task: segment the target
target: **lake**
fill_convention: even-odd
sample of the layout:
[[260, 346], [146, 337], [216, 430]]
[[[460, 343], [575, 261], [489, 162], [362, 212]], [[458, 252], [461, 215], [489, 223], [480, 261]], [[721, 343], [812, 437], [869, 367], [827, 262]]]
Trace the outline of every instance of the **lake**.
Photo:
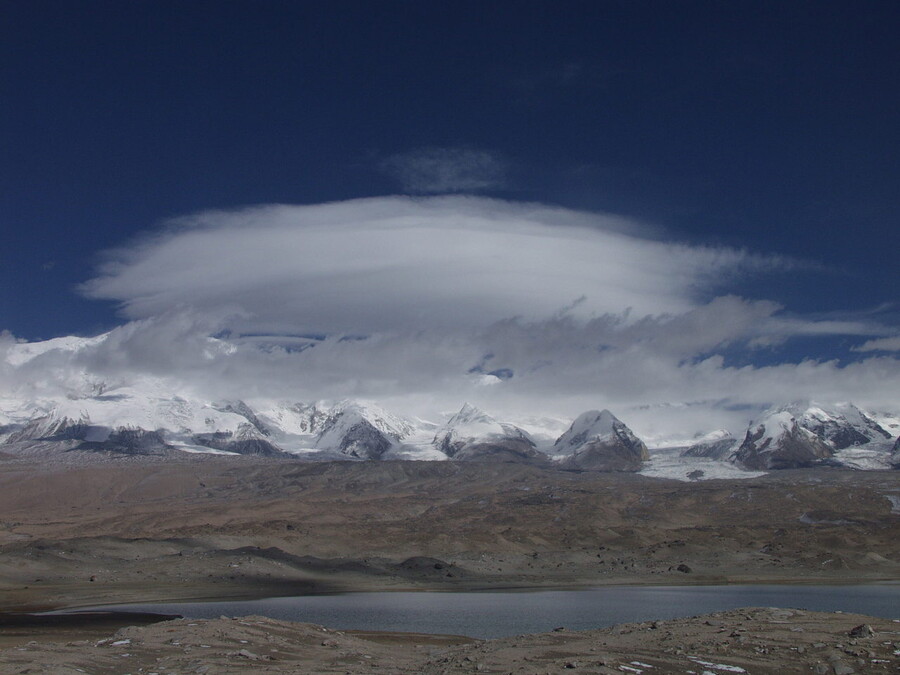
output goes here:
[[210, 618], [256, 614], [282, 620], [310, 622], [338, 629], [348, 629], [456, 634], [487, 638], [548, 631], [561, 626], [575, 630], [598, 628], [628, 622], [676, 618], [748, 606], [778, 607], [868, 614], [889, 619], [900, 619], [900, 583], [868, 585], [827, 585], [618, 586], [570, 590], [443, 592], [374, 592], [284, 597], [239, 601], [130, 604], [98, 606], [90, 610], [150, 612], [177, 614], [190, 618]]

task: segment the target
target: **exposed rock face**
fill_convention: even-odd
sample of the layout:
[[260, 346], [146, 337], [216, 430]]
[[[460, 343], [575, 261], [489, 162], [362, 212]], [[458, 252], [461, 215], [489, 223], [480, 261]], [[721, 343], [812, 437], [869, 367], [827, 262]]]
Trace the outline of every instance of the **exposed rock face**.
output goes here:
[[568, 470], [580, 470], [614, 472], [636, 472], [649, 457], [646, 445], [634, 435], [630, 429], [607, 410], [585, 412], [576, 419], [565, 433], [554, 443], [554, 454], [560, 457], [559, 467]]
[[535, 449], [534, 443], [526, 439], [509, 438], [480, 442], [476, 441], [461, 448], [453, 457], [453, 461], [487, 461], [524, 463], [536, 465], [545, 465], [550, 463], [545, 454]]
[[247, 455], [275, 456], [285, 454], [279, 447], [264, 437], [255, 426], [248, 423], [240, 425], [235, 432], [221, 431], [194, 435], [193, 439], [196, 444], [218, 450]]
[[136, 428], [121, 427], [110, 431], [105, 440], [92, 440], [96, 437], [94, 433], [89, 433], [83, 442], [74, 448], [75, 450], [104, 451], [126, 454], [158, 454], [169, 448], [161, 434], [157, 431], [152, 431]]
[[802, 426], [789, 409], [772, 410], [748, 430], [744, 440], [735, 454], [735, 461], [749, 469], [763, 470], [800, 468], [813, 466], [834, 455], [833, 448], [812, 431]]
[[499, 422], [482, 411], [466, 403], [459, 412], [450, 419], [447, 424], [438, 431], [433, 441], [433, 445], [450, 458], [456, 461], [499, 461], [529, 463], [543, 463], [547, 461], [547, 456], [536, 450], [535, 445], [526, 432], [513, 425]]
[[892, 450], [891, 461], [891, 465], [896, 469], [900, 469], [900, 437], [898, 437], [895, 442]]
[[693, 457], [706, 458], [720, 460], [728, 458], [738, 444], [737, 440], [731, 433], [726, 430], [717, 430], [706, 435], [699, 439], [681, 454], [685, 457]]

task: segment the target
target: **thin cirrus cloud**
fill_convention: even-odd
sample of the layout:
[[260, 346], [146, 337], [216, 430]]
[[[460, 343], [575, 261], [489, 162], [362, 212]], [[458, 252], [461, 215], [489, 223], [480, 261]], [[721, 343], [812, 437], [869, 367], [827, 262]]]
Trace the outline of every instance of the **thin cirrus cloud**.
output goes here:
[[483, 150], [463, 147], [427, 147], [388, 156], [379, 163], [380, 170], [398, 182], [404, 192], [414, 194], [470, 193], [505, 187], [509, 163], [497, 155]]

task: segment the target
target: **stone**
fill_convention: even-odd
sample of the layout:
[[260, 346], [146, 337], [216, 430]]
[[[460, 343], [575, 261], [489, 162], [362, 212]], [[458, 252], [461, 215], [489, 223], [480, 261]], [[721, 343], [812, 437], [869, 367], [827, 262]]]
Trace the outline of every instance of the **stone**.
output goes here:
[[861, 624], [856, 626], [849, 631], [849, 636], [855, 638], [860, 638], [871, 637], [875, 634], [871, 627], [867, 624]]

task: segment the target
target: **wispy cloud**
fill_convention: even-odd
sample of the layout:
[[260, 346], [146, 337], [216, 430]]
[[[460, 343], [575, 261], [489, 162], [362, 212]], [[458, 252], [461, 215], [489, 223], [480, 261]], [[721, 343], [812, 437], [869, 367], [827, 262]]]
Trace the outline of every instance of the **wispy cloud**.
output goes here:
[[900, 352], [900, 336], [892, 336], [865, 341], [862, 345], [853, 348], [854, 351], [861, 352], [883, 351], [894, 352]]
[[497, 155], [486, 151], [469, 148], [427, 147], [389, 156], [380, 162], [379, 167], [383, 172], [398, 181], [404, 192], [414, 194], [471, 193], [504, 187], [507, 181], [508, 163]]

